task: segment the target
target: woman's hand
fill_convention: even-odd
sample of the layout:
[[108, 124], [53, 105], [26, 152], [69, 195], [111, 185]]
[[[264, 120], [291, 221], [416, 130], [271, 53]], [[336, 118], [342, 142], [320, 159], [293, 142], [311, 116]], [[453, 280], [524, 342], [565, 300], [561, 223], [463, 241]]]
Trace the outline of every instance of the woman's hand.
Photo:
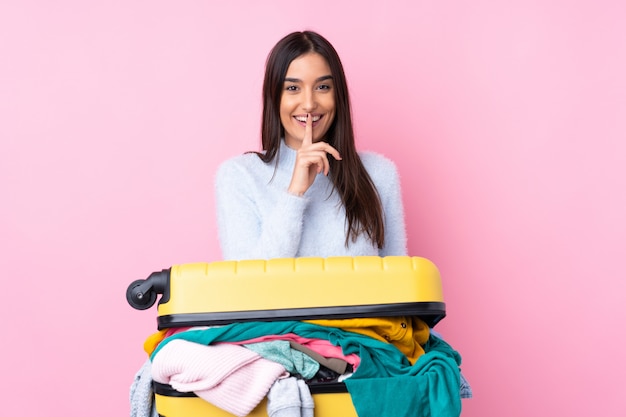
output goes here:
[[301, 196], [308, 190], [314, 181], [316, 176], [321, 173], [328, 176], [329, 168], [328, 154], [330, 154], [337, 160], [342, 160], [338, 151], [327, 143], [322, 141], [313, 143], [312, 124], [312, 118], [311, 114], [307, 114], [307, 119], [305, 129], [305, 134], [300, 149], [297, 151], [294, 169], [288, 191], [293, 194]]

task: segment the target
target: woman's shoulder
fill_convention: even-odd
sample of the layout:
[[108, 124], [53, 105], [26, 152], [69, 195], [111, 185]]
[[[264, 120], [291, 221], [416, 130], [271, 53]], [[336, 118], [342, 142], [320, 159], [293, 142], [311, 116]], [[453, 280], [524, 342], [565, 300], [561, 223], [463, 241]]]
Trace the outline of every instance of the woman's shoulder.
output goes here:
[[376, 188], [382, 200], [384, 205], [390, 202], [395, 206], [401, 193], [401, 180], [395, 162], [389, 158], [381, 154], [374, 152], [364, 152], [359, 154], [364, 166]]
[[255, 152], [249, 152], [229, 158], [220, 163], [216, 171], [215, 178], [218, 185], [227, 183], [234, 184], [242, 182], [256, 181], [260, 178], [266, 176], [267, 166]]
[[379, 177], [386, 179], [397, 176], [397, 168], [395, 163], [389, 158], [380, 153], [369, 151], [363, 151], [358, 153], [365, 168], [372, 178], [374, 180]]
[[241, 171], [251, 171], [257, 170], [262, 168], [265, 164], [261, 159], [257, 153], [253, 152], [246, 152], [246, 153], [234, 156], [227, 159], [220, 163], [217, 170], [218, 174], [226, 172]]

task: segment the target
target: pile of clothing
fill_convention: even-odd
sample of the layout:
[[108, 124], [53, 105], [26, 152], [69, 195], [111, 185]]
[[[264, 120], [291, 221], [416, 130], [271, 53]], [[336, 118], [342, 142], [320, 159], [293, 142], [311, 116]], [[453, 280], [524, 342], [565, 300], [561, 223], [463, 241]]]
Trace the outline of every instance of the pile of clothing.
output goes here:
[[164, 330], [149, 337], [144, 346], [150, 358], [138, 372], [131, 388], [131, 417], [156, 417], [153, 401], [152, 381], [169, 385], [179, 392], [191, 392], [220, 408], [240, 417], [247, 416], [266, 396], [268, 417], [312, 417], [314, 405], [309, 386], [343, 381], [359, 417], [378, 417], [382, 415], [405, 416], [459, 417], [461, 410], [461, 398], [471, 398], [471, 389], [460, 372], [461, 356], [421, 320], [415, 317], [385, 317], [352, 319], [234, 323], [223, 326]]

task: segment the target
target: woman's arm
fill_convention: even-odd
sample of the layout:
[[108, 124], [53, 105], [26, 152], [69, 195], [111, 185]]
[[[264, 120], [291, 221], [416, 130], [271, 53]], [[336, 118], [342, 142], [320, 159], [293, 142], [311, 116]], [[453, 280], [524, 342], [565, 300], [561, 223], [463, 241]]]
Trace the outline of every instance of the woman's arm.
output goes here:
[[404, 256], [408, 255], [406, 229], [404, 215], [404, 211], [399, 178], [394, 166], [392, 179], [390, 179], [389, 186], [388, 195], [383, 198], [383, 206], [385, 222], [385, 244], [381, 251], [381, 256], [387, 256], [391, 255], [400, 256]]
[[399, 176], [396, 166], [391, 160], [381, 155], [370, 153], [362, 154], [362, 160], [377, 189], [382, 206], [385, 225], [385, 243], [382, 249], [379, 250], [380, 256], [405, 256], [408, 254], [407, 245], [407, 239], [401, 188]]
[[286, 257], [295, 257], [299, 247], [303, 224], [303, 217], [307, 202], [307, 198], [295, 196], [271, 182], [267, 184], [268, 179], [249, 170], [253, 165], [246, 165], [231, 159], [221, 165], [216, 175], [216, 205], [219, 239], [224, 260], [263, 259]]

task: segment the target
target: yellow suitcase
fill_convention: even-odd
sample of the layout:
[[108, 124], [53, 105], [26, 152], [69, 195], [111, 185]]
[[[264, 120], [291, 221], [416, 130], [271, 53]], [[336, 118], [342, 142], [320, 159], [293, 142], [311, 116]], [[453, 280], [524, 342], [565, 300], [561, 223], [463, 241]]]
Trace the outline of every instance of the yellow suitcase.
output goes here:
[[[439, 271], [433, 263], [423, 257], [395, 256], [384, 257], [368, 256], [364, 257], [297, 258], [263, 260], [223, 261], [175, 265], [168, 269], [153, 273], [146, 279], [132, 282], [127, 289], [127, 302], [136, 309], [146, 309], [154, 305], [159, 294], [157, 329], [228, 324], [236, 322], [325, 319], [394, 316], [418, 316], [432, 328], [445, 316], [445, 307]], [[190, 393], [179, 393], [168, 385], [154, 383], [156, 409], [162, 417], [191, 417], [195, 416], [232, 417], [229, 413]], [[316, 417], [357, 417], [350, 396], [342, 383], [311, 384]], [[252, 417], [267, 417], [265, 400], [248, 415]]]

